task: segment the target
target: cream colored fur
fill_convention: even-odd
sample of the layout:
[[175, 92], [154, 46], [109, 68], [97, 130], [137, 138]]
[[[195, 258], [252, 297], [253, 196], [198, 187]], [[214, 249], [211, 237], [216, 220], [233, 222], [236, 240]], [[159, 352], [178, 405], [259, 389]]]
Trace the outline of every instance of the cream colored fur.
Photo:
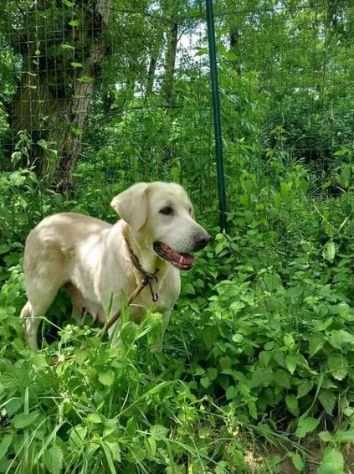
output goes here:
[[[80, 322], [84, 311], [88, 312], [102, 323], [118, 312], [141, 281], [141, 276], [132, 263], [126, 243], [126, 238], [145, 271], [153, 272], [158, 268], [158, 287], [159, 299], [157, 303], [153, 304], [149, 289], [145, 288], [136, 299], [131, 309], [133, 319], [140, 320], [148, 308], [164, 313], [166, 323], [180, 292], [180, 271], [154, 253], [153, 244], [157, 241], [163, 242], [179, 252], [189, 253], [193, 251], [198, 238], [209, 238], [208, 234], [193, 218], [192, 205], [184, 189], [179, 185], [172, 183], [137, 183], [114, 198], [111, 204], [122, 218], [113, 225], [89, 216], [73, 213], [60, 213], [44, 218], [30, 233], [26, 241], [24, 260], [25, 283], [28, 300], [21, 313], [24, 323], [26, 340], [33, 349], [38, 349], [37, 334], [41, 319], [46, 313], [60, 288], [65, 287], [71, 296], [73, 307], [73, 316]], [[173, 215], [164, 215], [159, 211], [165, 206], [173, 207]]]

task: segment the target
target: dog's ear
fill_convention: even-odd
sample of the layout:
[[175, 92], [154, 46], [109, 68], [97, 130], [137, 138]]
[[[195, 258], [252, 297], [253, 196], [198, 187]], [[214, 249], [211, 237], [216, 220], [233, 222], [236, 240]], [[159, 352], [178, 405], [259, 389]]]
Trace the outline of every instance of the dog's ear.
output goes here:
[[120, 217], [136, 230], [138, 230], [146, 223], [148, 209], [146, 192], [148, 187], [148, 183], [137, 183], [113, 198], [111, 205], [116, 212], [120, 215]]

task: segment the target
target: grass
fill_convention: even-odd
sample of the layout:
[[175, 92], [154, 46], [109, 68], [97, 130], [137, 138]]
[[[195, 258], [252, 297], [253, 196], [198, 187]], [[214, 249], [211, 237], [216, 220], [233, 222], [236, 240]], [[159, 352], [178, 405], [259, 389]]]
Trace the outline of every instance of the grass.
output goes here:
[[244, 175], [231, 218], [234, 226], [230, 236], [217, 235], [214, 244], [203, 253], [193, 271], [184, 276], [183, 291], [167, 332], [162, 353], [152, 351], [161, 331], [161, 315], [151, 313], [139, 327], [125, 317], [114, 340], [96, 337], [100, 329], [91, 323], [83, 327], [73, 326], [65, 316], [71, 313], [67, 302], [62, 296], [57, 299], [43, 327], [45, 342], [41, 351], [33, 354], [24, 344], [18, 315], [24, 302], [23, 279], [18, 245], [6, 257], [6, 278], [0, 294], [0, 472], [7, 473], [166, 473], [261, 473], [312, 472], [338, 474], [350, 472], [351, 460], [343, 455], [354, 440], [354, 393], [352, 389], [354, 376], [354, 305], [351, 263], [354, 252], [352, 215], [353, 201], [349, 192], [340, 198], [315, 201], [306, 197], [307, 179], [303, 170], [288, 170], [277, 187], [265, 181], [254, 195], [254, 176]]

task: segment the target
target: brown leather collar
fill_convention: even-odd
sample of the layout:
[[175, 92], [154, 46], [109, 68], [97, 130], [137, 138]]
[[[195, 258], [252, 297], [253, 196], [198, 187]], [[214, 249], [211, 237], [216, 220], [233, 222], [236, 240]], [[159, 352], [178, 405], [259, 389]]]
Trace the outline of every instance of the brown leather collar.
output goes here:
[[129, 252], [130, 258], [134, 266], [143, 277], [141, 284], [142, 289], [149, 285], [149, 287], [153, 303], [159, 301], [159, 292], [154, 290], [154, 284], [158, 284], [158, 279], [157, 274], [160, 270], [158, 268], [152, 273], [145, 271], [140, 262], [139, 259], [133, 251], [129, 242], [126, 236], [124, 239], [126, 243]]

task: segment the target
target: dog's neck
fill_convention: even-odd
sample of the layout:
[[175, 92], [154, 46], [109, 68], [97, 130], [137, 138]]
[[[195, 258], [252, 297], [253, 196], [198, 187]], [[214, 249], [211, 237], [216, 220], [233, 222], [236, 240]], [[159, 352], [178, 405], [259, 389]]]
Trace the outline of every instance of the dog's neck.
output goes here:
[[123, 235], [127, 245], [129, 253], [134, 255], [133, 256], [132, 260], [137, 259], [139, 263], [132, 262], [134, 267], [138, 272], [143, 273], [153, 274], [158, 271], [159, 279], [164, 275], [169, 264], [156, 255], [155, 253], [151, 251], [151, 246], [137, 236], [127, 223], [123, 229]]

